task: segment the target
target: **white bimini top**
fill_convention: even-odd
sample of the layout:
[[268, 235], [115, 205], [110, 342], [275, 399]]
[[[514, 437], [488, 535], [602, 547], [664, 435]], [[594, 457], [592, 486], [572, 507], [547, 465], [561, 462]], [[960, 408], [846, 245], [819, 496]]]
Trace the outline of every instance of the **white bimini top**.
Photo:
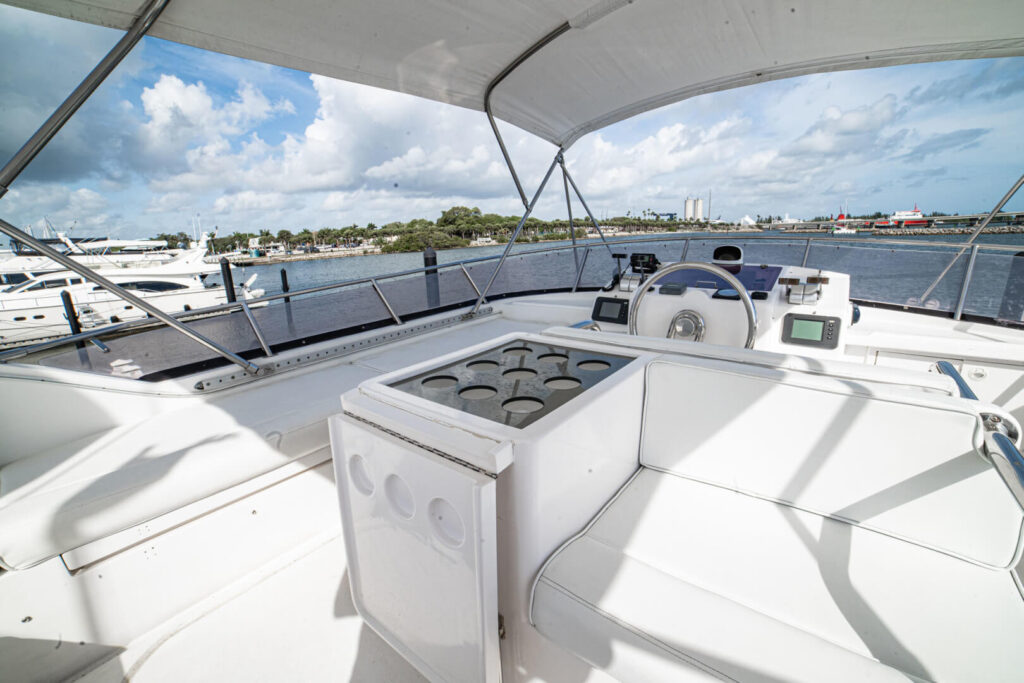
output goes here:
[[[561, 26], [567, 29], [505, 78], [492, 94], [493, 113], [502, 119], [566, 148], [582, 135], [644, 111], [704, 93], [803, 74], [908, 63], [1024, 54], [1024, 3], [1019, 0], [973, 0], [967, 3], [926, 0], [537, 0], [245, 0], [172, 0], [150, 31], [151, 35], [214, 51], [482, 110], [488, 85], [515, 59]], [[142, 0], [1, 0], [9, 4], [125, 30], [141, 8]]]

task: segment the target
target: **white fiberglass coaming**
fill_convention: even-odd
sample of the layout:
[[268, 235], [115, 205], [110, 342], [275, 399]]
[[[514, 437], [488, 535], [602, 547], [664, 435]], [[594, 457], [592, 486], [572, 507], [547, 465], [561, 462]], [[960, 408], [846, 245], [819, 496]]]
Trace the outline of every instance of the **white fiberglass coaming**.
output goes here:
[[[1014, 246], [810, 238], [665, 236], [658, 239], [591, 242], [481, 258], [259, 298], [169, 317], [107, 278], [55, 253], [51, 258], [155, 316], [0, 354], [0, 429], [7, 436], [0, 463], [0, 679], [115, 681], [242, 680], [648, 681], [661, 680], [1016, 680], [1024, 662], [1017, 635], [1024, 627], [1021, 577], [1024, 463], [1018, 450], [1024, 411], [1024, 268]], [[323, 3], [237, 5], [186, 0], [147, 4], [139, 24], [127, 0], [28, 0], [14, 4], [129, 30], [127, 47], [144, 32], [212, 49], [488, 110], [563, 147], [601, 125], [693, 94], [802, 73], [930, 60], [1023, 53], [1021, 4], [660, 2]], [[6, 186], [60, 125], [48, 124], [0, 173]]]

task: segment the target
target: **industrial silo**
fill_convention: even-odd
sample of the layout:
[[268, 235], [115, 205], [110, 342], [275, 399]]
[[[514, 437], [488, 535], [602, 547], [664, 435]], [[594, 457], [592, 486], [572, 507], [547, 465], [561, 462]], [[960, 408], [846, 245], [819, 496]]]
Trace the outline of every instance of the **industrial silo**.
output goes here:
[[684, 220], [691, 221], [689, 220], [694, 220], [695, 212], [695, 200], [691, 198], [686, 198], [685, 203]]
[[694, 214], [693, 218], [698, 221], [704, 221], [703, 204], [703, 200], [700, 198], [696, 198], [694, 201]]

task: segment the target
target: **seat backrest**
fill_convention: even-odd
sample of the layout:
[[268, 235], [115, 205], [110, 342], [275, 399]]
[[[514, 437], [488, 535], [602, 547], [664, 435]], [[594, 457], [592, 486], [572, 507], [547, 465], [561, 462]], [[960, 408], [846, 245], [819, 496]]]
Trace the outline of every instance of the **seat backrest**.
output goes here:
[[647, 369], [640, 461], [644, 466], [760, 497], [848, 522], [993, 567], [1005, 568], [1015, 561], [1024, 515], [997, 472], [979, 451], [981, 420], [966, 401], [868, 384], [734, 363], [696, 359], [684, 362], [653, 361]]

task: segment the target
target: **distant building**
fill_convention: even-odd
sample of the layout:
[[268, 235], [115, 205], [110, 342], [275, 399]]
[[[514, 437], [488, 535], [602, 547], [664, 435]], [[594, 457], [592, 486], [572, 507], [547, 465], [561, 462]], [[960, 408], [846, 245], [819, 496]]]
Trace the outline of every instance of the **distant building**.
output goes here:
[[695, 200], [691, 198], [687, 198], [685, 201], [684, 220], [690, 221], [694, 220], [695, 210]]
[[704, 217], [704, 211], [703, 202], [702, 198], [696, 198], [694, 201], [694, 219], [698, 221], [703, 221]]

